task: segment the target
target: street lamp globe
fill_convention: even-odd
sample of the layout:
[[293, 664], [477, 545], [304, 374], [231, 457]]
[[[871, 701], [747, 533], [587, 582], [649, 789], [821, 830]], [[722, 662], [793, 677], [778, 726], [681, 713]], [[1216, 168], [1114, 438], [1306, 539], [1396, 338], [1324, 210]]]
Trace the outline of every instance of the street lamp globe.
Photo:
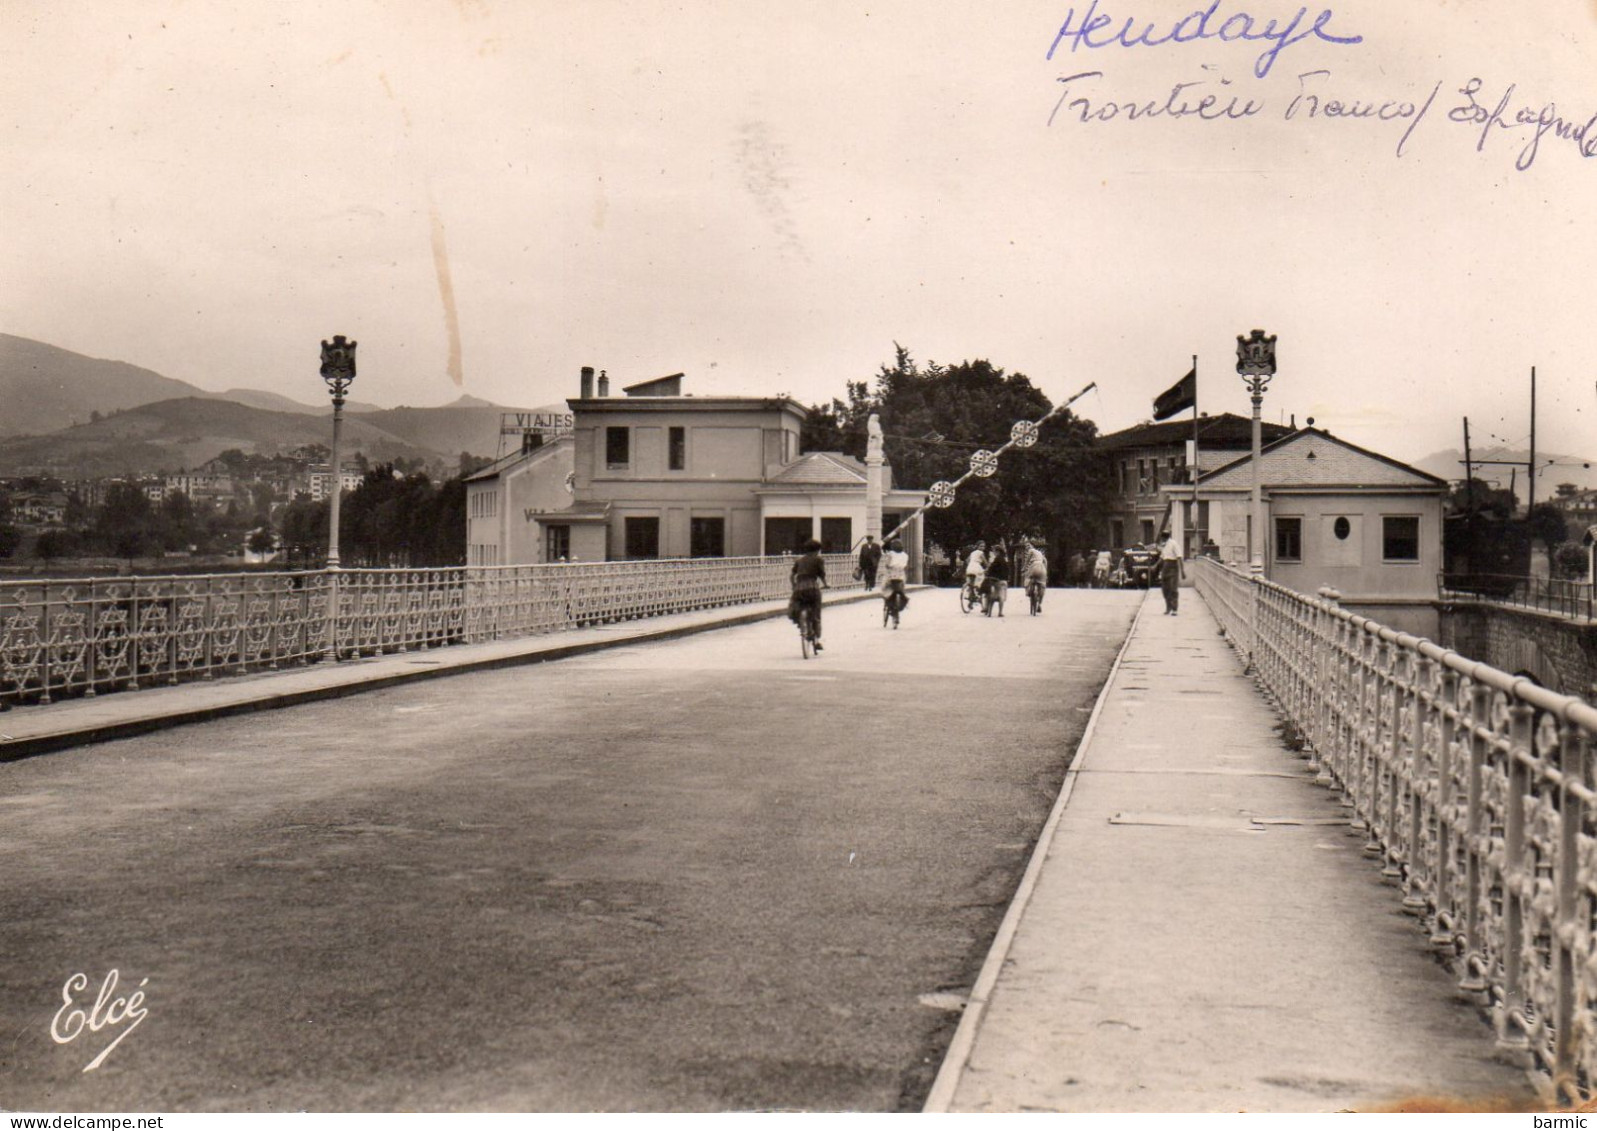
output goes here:
[[342, 335], [335, 335], [331, 342], [321, 341], [321, 376], [328, 386], [332, 396], [335, 408], [342, 405], [345, 396], [356, 375], [356, 354], [357, 342], [348, 340]]

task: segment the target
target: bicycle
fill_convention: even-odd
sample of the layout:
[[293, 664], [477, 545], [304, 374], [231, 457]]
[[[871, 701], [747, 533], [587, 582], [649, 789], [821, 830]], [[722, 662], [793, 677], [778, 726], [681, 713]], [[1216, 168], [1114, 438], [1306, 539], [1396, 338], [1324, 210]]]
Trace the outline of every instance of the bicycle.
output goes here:
[[1040, 615], [1044, 592], [1044, 583], [1035, 577], [1027, 581], [1026, 589], [1030, 605], [1030, 615], [1035, 616]]
[[801, 652], [804, 659], [808, 659], [819, 651], [816, 642], [817, 634], [815, 625], [816, 613], [814, 608], [806, 604], [801, 604], [798, 608], [796, 620], [801, 640]]
[[895, 631], [899, 626], [900, 614], [908, 602], [907, 595], [893, 582], [888, 582], [889, 588], [884, 594], [883, 603], [883, 627], [886, 628], [890, 620]]
[[981, 589], [974, 575], [967, 575], [960, 592], [961, 611], [967, 615], [982, 605]]

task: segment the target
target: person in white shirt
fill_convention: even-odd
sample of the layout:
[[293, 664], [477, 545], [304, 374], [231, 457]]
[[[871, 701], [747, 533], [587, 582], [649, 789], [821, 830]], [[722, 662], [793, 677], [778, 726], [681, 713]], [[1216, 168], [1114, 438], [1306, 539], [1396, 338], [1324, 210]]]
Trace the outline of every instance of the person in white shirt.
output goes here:
[[900, 614], [910, 601], [906, 592], [907, 572], [909, 558], [903, 547], [902, 541], [895, 538], [890, 543], [880, 562], [883, 573], [884, 623], [890, 615], [895, 631], [899, 626]]
[[1160, 550], [1159, 579], [1166, 606], [1165, 615], [1178, 615], [1179, 585], [1183, 566], [1180, 549], [1172, 535], [1166, 539]]
[[[1045, 555], [1027, 541], [1022, 548], [1022, 565], [1024, 586], [1029, 595], [1034, 585], [1040, 588], [1045, 594], [1048, 577], [1048, 567]], [[1038, 601], [1040, 608], [1041, 600], [1040, 594]]]

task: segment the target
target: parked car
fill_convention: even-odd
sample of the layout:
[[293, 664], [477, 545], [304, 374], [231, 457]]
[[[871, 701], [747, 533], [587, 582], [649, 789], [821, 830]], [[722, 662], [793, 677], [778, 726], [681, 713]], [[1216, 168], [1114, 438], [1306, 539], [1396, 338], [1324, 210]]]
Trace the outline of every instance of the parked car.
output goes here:
[[1156, 579], [1159, 563], [1159, 554], [1157, 550], [1145, 547], [1128, 549], [1124, 555], [1123, 564], [1128, 580], [1126, 584], [1148, 589]]

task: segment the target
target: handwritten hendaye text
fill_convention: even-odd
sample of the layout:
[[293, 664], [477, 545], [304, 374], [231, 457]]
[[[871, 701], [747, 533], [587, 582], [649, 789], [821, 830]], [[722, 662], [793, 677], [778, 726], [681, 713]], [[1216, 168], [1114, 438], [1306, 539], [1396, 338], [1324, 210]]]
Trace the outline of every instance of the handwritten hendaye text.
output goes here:
[[1072, 53], [1083, 48], [1157, 46], [1214, 39], [1223, 42], [1264, 42], [1271, 44], [1255, 59], [1254, 72], [1258, 78], [1266, 77], [1283, 50], [1312, 37], [1333, 45], [1351, 45], [1363, 42], [1361, 35], [1336, 35], [1328, 27], [1335, 15], [1330, 8], [1322, 9], [1309, 26], [1303, 27], [1309, 9], [1302, 8], [1284, 23], [1277, 19], [1265, 19], [1240, 11], [1218, 20], [1223, 0], [1215, 0], [1205, 9], [1197, 9], [1167, 25], [1129, 15], [1116, 29], [1117, 17], [1098, 13], [1098, 0], [1090, 0], [1078, 24], [1075, 7], [1070, 8], [1047, 53], [1048, 60], [1066, 43]]

